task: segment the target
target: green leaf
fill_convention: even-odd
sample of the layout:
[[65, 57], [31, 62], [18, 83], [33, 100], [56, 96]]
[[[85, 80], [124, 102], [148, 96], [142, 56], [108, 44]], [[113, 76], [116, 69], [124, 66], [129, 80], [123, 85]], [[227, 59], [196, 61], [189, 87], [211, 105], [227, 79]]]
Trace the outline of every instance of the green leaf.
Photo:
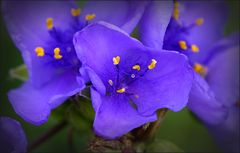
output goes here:
[[28, 74], [27, 69], [25, 64], [21, 64], [23, 65], [20, 65], [14, 68], [10, 69], [9, 73], [10, 77], [10, 78], [15, 79], [22, 81], [24, 81], [28, 80], [29, 76], [28, 78]]
[[147, 145], [145, 150], [146, 150], [147, 153], [150, 152], [148, 153], [153, 152], [184, 152], [183, 150], [178, 147], [178, 146], [171, 142], [166, 140], [160, 139], [155, 139], [153, 142]]

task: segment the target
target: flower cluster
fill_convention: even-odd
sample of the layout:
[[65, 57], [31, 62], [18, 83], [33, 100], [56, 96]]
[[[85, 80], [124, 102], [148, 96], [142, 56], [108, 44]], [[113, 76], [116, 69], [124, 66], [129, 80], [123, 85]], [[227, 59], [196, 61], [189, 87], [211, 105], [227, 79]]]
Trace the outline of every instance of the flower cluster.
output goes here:
[[[92, 105], [95, 111], [95, 117], [93, 125], [96, 134], [108, 139], [114, 139], [120, 137], [134, 129], [143, 125], [157, 120], [157, 110], [164, 108], [177, 112], [187, 107], [201, 119], [208, 129], [218, 136], [219, 143], [226, 143], [225, 148], [235, 150], [239, 141], [239, 132], [237, 136], [239, 124], [235, 124], [239, 108], [239, 35], [236, 34], [224, 39], [222, 33], [227, 17], [227, 10], [224, 2], [215, 2], [211, 3], [203, 2], [141, 1], [129, 1], [87, 1], [82, 10], [72, 1], [52, 1], [48, 2], [36, 1], [25, 1], [20, 3], [15, 1], [3, 1], [3, 12], [9, 32], [15, 44], [20, 50], [29, 73], [29, 80], [20, 87], [9, 92], [9, 99], [16, 113], [25, 120], [35, 125], [40, 125], [46, 122], [51, 111], [72, 96], [78, 94], [90, 83]], [[130, 35], [136, 26], [138, 26], [139, 40], [134, 38]], [[218, 133], [227, 133], [219, 137]], [[229, 142], [233, 136], [235, 141]]]

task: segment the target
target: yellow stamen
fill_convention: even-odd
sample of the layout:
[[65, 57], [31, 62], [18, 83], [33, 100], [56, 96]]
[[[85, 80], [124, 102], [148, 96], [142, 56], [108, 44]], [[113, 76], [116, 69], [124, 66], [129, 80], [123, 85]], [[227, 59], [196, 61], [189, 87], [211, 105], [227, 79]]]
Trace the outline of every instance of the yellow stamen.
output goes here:
[[53, 18], [47, 18], [46, 23], [47, 29], [50, 30], [53, 28]]
[[92, 13], [93, 14], [88, 14], [85, 16], [85, 20], [89, 21], [93, 20], [96, 16], [96, 14]]
[[152, 61], [150, 65], [148, 65], [148, 69], [150, 69], [150, 70], [154, 68], [155, 68], [157, 61], [154, 59], [152, 59]]
[[71, 11], [72, 16], [76, 17], [80, 15], [81, 11], [81, 9], [80, 8], [74, 9], [76, 8], [72, 8]]
[[132, 69], [140, 71], [140, 66], [138, 65], [134, 65], [132, 68]]
[[41, 47], [37, 47], [36, 49], [35, 47], [35, 51], [37, 55], [37, 56], [42, 57], [45, 55], [44, 49]]
[[113, 85], [113, 81], [111, 80], [112, 79], [108, 80], [108, 83], [112, 86]]
[[181, 41], [178, 42], [181, 49], [186, 50], [187, 50], [187, 46], [186, 42], [181, 40]]
[[60, 55], [60, 48], [55, 48], [54, 51], [54, 58], [57, 59], [61, 59], [62, 57], [62, 55]]
[[120, 93], [124, 93], [125, 92], [125, 88], [120, 88], [122, 89], [119, 89], [115, 92]]
[[191, 48], [192, 52], [196, 52], [195, 53], [199, 52], [199, 47], [197, 45], [193, 44], [192, 43]]
[[193, 67], [196, 72], [200, 74], [200, 75], [204, 77], [204, 75], [205, 77], [207, 73], [207, 69], [202, 65], [198, 63], [195, 63]]
[[179, 10], [179, 4], [176, 0], [174, 3], [174, 4], [173, 18], [176, 20], [180, 19], [179, 18], [180, 11]]
[[113, 57], [113, 58], [112, 61], [113, 59], [113, 64], [116, 65], [118, 65], [120, 61], [120, 56], [115, 56], [117, 57]]
[[204, 23], [204, 19], [202, 18], [198, 18], [197, 20], [196, 18], [195, 24], [199, 26], [203, 24]]

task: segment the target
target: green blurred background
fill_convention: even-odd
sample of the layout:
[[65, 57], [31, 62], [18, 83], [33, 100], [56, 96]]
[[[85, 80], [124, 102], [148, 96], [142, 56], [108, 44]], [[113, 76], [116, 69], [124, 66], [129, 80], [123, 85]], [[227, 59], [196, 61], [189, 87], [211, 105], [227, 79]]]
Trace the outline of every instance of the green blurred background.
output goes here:
[[[29, 144], [30, 143], [37, 138], [48, 129], [60, 121], [62, 117], [67, 117], [63, 110], [69, 105], [69, 101], [52, 112], [48, 122], [41, 126], [34, 126], [27, 123], [19, 117], [16, 114], [10, 104], [7, 97], [7, 93], [10, 89], [18, 87], [22, 82], [16, 79], [11, 78], [9, 74], [9, 70], [18, 66], [23, 63], [20, 52], [18, 50], [14, 45], [9, 36], [5, 26], [1, 14], [0, 29], [0, 43], [0, 50], [1, 54], [0, 59], [0, 116], [9, 116], [21, 122], [27, 136]], [[200, 122], [186, 109], [185, 109], [178, 113], [168, 112], [166, 117], [157, 133], [158, 138], [170, 141], [186, 152], [219, 152], [220, 150], [213, 141], [208, 132]], [[75, 115], [72, 119], [71, 124], [67, 126], [61, 131], [38, 147], [32, 152], [69, 152], [69, 138], [73, 137], [74, 145], [79, 152], [84, 152], [89, 142], [93, 138], [92, 129], [92, 123], [87, 120], [84, 117]], [[235, 31], [239, 31], [239, 0], [228, 2], [231, 9], [231, 13], [230, 18], [226, 27], [225, 34], [227, 35]]]

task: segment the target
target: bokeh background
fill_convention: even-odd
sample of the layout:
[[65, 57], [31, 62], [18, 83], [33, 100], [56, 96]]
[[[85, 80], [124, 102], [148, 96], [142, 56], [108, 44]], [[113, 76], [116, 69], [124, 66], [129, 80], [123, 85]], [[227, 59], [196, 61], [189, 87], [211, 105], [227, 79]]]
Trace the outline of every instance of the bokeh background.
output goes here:
[[[70, 124], [69, 124], [54, 136], [46, 141], [41, 145], [33, 150], [32, 152], [68, 152], [73, 144], [75, 148], [79, 153], [85, 151], [90, 141], [93, 137], [92, 128], [92, 123], [91, 119], [94, 115], [93, 111], [89, 104], [81, 111], [85, 112], [85, 117], [81, 114], [66, 114], [65, 109], [72, 103], [69, 101], [52, 112], [48, 122], [41, 126], [34, 126], [27, 123], [19, 117], [16, 114], [10, 104], [7, 97], [7, 93], [10, 89], [18, 87], [23, 82], [10, 76], [10, 70], [24, 63], [20, 53], [11, 40], [4, 24], [2, 14], [0, 17], [0, 116], [9, 116], [17, 120], [22, 124], [27, 136], [29, 144], [38, 138], [44, 132], [59, 122], [64, 118], [68, 120]], [[220, 150], [214, 142], [207, 130], [186, 108], [178, 113], [168, 112], [166, 117], [157, 133], [157, 138], [166, 140], [171, 142], [186, 152], [220, 152]], [[238, 0], [228, 1], [230, 9], [230, 17], [226, 25], [225, 34], [227, 35], [233, 32], [239, 31], [239, 6], [240, 4]], [[137, 36], [136, 32], [133, 36]]]

